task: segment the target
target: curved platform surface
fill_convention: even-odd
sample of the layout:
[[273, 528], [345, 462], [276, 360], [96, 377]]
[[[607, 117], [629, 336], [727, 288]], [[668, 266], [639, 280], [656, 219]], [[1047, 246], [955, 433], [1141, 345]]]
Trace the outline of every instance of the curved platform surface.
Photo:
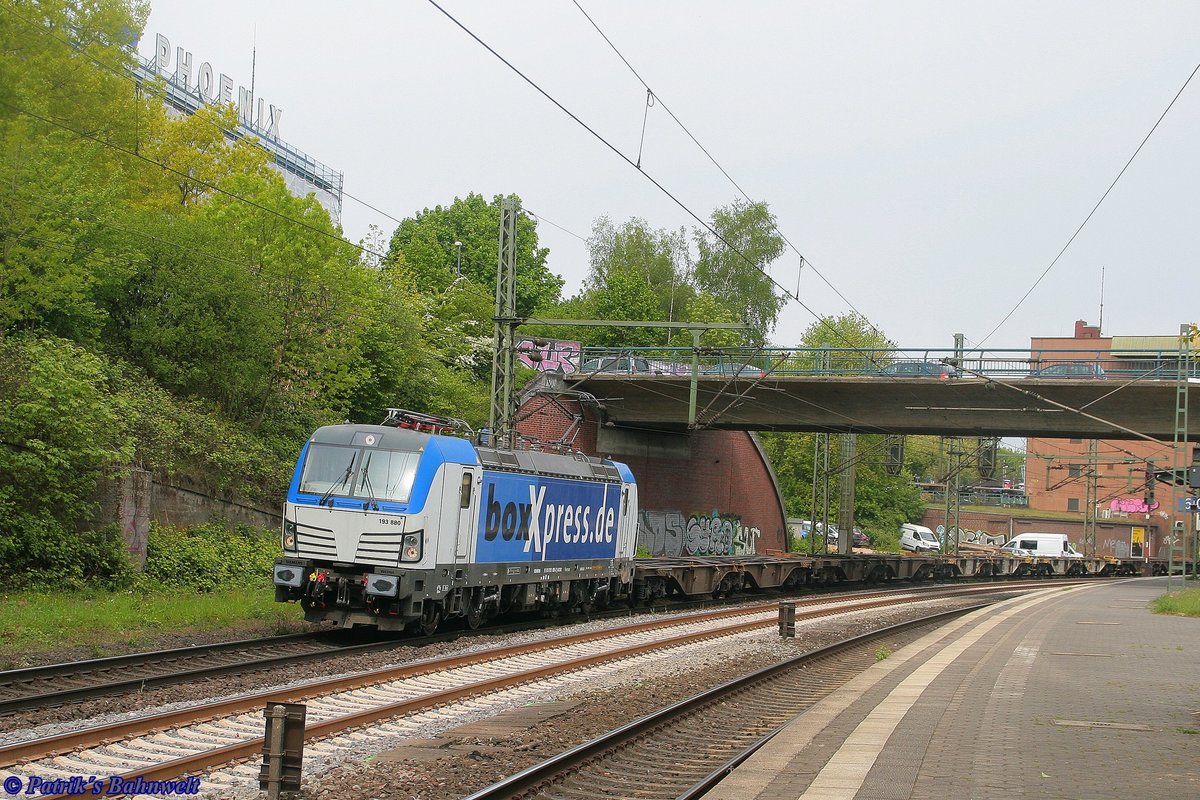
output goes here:
[[790, 724], [710, 792], [705, 800], [845, 800], [1069, 798], [1179, 798], [1200, 796], [1200, 620], [1152, 614], [1148, 603], [1166, 590], [1166, 578], [1143, 578], [1032, 593], [970, 614], [891, 654]]

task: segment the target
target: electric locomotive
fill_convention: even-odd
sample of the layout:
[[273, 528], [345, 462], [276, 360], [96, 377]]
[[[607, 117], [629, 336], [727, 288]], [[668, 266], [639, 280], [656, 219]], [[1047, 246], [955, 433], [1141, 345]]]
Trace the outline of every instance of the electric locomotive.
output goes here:
[[413, 629], [431, 634], [445, 618], [463, 617], [473, 629], [500, 612], [536, 610], [549, 613], [602, 606], [615, 597], [628, 595], [632, 584], [638, 502], [636, 482], [625, 464], [578, 454], [503, 449], [475, 443], [463, 422], [390, 408], [383, 425], [346, 424], [321, 427], [303, 445], [288, 491], [282, 533], [283, 556], [275, 561], [273, 576], [277, 602], [299, 601], [309, 622], [332, 621], [342, 628], [365, 624], [387, 630]]

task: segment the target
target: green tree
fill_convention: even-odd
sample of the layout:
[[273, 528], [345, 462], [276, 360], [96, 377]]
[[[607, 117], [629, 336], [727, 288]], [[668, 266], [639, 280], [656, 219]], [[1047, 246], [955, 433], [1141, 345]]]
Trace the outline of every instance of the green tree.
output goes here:
[[6, 366], [0, 373], [0, 502], [27, 512], [47, 512], [68, 525], [87, 518], [94, 508], [94, 491], [99, 477], [111, 468], [129, 462], [134, 446], [126, 431], [122, 406], [113, 398], [110, 372], [103, 360], [75, 344], [60, 338], [23, 336], [0, 339], [0, 362]]
[[132, 357], [173, 391], [213, 399], [234, 418], [256, 427], [269, 419], [301, 436], [318, 420], [345, 415], [352, 392], [367, 376], [361, 356], [361, 337], [370, 324], [378, 291], [372, 272], [360, 265], [355, 247], [341, 240], [326, 211], [312, 198], [294, 198], [278, 175], [269, 172], [228, 177], [225, 182], [236, 195], [254, 200], [252, 206], [222, 194], [211, 196], [186, 215], [149, 217], [142, 224], [152, 235], [143, 241], [147, 265], [130, 284], [126, 301], [115, 313], [126, 330], [121, 340]]
[[815, 352], [806, 356], [807, 363], [796, 365], [802, 368], [826, 371], [834, 373], [858, 373], [874, 371], [887, 362], [886, 351], [897, 345], [859, 313], [849, 312], [838, 316], [826, 316], [812, 323], [801, 336], [800, 346], [824, 352]]
[[423, 294], [417, 290], [415, 280], [402, 261], [385, 264], [375, 274], [377, 289], [368, 325], [362, 336], [362, 357], [368, 378], [360, 382], [352, 396], [349, 419], [359, 422], [378, 422], [387, 407], [399, 407], [462, 418], [477, 427], [485, 423], [489, 409], [491, 354], [491, 326], [483, 321], [491, 314], [491, 305], [478, 286], [460, 280], [440, 293]]
[[150, 173], [150, 185], [139, 202], [140, 206], [174, 211], [177, 206], [192, 206], [213, 193], [213, 186], [221, 187], [231, 176], [256, 174], [265, 177], [269, 155], [250, 139], [230, 140], [225, 131], [236, 130], [238, 123], [236, 111], [231, 105], [221, 106], [212, 105], [203, 107], [194, 114], [175, 119], [154, 115], [147, 124], [142, 154], [162, 167]]
[[[656, 310], [642, 319], [673, 321], [685, 320], [689, 303], [695, 292], [692, 282], [691, 259], [684, 231], [654, 230], [644, 219], [632, 218], [618, 227], [606, 217], [600, 217], [593, 225], [592, 234], [588, 241], [589, 257], [589, 272], [585, 285], [588, 291], [601, 292], [613, 281], [630, 274], [640, 277], [641, 283], [648, 287], [656, 300]], [[632, 315], [615, 318], [636, 319]], [[623, 280], [624, 285], [631, 285], [633, 281]]]
[[114, 147], [135, 149], [141, 124], [164, 114], [161, 104], [136, 94], [128, 69], [134, 54], [126, 46], [141, 28], [149, 9], [117, 0], [84, 2], [11, 2], [0, 17], [0, 331], [44, 329], [80, 341], [94, 340], [105, 319], [94, 292], [122, 281], [130, 263], [123, 239], [102, 222], [120, 217], [143, 172]]
[[[402, 257], [423, 292], [444, 292], [458, 276], [457, 270], [474, 284], [486, 288], [485, 296], [494, 298], [498, 257], [501, 195], [488, 202], [480, 195], [471, 193], [465, 198], [456, 198], [451, 205], [428, 208], [399, 224], [392, 236], [388, 253], [389, 262]], [[562, 278], [549, 272], [545, 264], [549, 250], [539, 246], [535, 219], [524, 213], [518, 215], [516, 227], [516, 290], [518, 315], [527, 316], [558, 301], [563, 283]]]
[[[610, 272], [604, 285], [592, 289], [588, 297], [592, 318], [599, 320], [655, 320], [660, 311], [659, 300], [653, 288], [639, 272], [625, 270], [615, 270]], [[646, 347], [662, 343], [663, 331], [651, 328], [596, 327], [588, 329], [589, 343], [599, 346], [618, 347]]]
[[783, 254], [786, 244], [775, 228], [775, 220], [766, 204], [737, 200], [732, 205], [715, 210], [710, 221], [719, 238], [706, 230], [696, 229], [696, 243], [699, 253], [695, 268], [696, 284], [698, 288], [724, 300], [739, 317], [752, 327], [751, 338], [755, 345], [765, 344], [786, 301], [777, 291], [769, 273], [771, 264]]
[[[901, 523], [918, 519], [921, 512], [920, 494], [914, 485], [911, 469], [906, 469], [898, 476], [889, 475], [883, 467], [884, 436], [872, 434], [859, 436], [856, 448], [855, 518], [867, 531], [889, 534]], [[894, 346], [884, 334], [859, 315], [849, 313], [836, 317], [826, 317], [810, 325], [802, 337], [802, 347], [828, 349], [825, 364], [835, 370], [863, 370], [864, 364], [882, 356], [884, 350]], [[789, 514], [813, 519], [812, 498], [814, 433], [771, 433], [760, 435], [777, 475]], [[908, 437], [906, 456], [910, 464], [924, 465], [930, 463], [933, 455], [928, 448], [930, 441], [936, 446], [935, 437]], [[830, 487], [831, 513], [836, 515], [839, 494], [835, 483]], [[823, 359], [813, 356], [814, 365]]]

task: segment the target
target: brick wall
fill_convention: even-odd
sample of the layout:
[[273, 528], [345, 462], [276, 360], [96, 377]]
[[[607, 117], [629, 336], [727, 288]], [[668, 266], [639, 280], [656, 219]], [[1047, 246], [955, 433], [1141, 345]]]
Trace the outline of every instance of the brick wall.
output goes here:
[[[962, 512], [959, 519], [960, 541], [975, 541], [990, 544], [1002, 544], [1012, 538], [1028, 532], [1064, 533], [1079, 552], [1083, 552], [1083, 522], [1079, 521], [1037, 517], [1031, 510], [1023, 510], [1020, 514], [1012, 513]], [[1161, 542], [1159, 528], [1154, 523], [1098, 520], [1095, 527], [1095, 557], [1107, 556], [1124, 559], [1134, 557], [1134, 528], [1142, 528], [1142, 556], [1167, 558], [1167, 553]], [[945, 525], [945, 510], [926, 508], [921, 524], [935, 531]]]
[[653, 555], [686, 555], [763, 553], [785, 548], [785, 515], [778, 487], [766, 457], [752, 433], [732, 431], [663, 432], [635, 430], [598, 425], [599, 410], [577, 400], [538, 394], [524, 403], [518, 415], [518, 431], [544, 443], [558, 442], [589, 454], [604, 456], [629, 465], [638, 483], [640, 508], [639, 547]]

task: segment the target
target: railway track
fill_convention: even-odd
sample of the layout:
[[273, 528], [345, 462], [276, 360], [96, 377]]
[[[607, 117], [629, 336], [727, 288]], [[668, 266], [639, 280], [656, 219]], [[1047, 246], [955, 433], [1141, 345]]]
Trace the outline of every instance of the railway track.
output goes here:
[[[370, 725], [369, 739], [412, 735], [435, 720], [443, 720], [465, 702], [473, 714], [502, 696], [522, 698], [546, 691], [545, 684], [575, 680], [581, 671], [615, 669], [614, 663], [641, 658], [655, 658], [664, 649], [700, 645], [715, 638], [751, 634], [778, 623], [775, 603], [765, 607], [708, 612], [677, 619], [642, 622], [616, 630], [571, 635], [316, 682], [284, 691], [262, 692], [200, 706], [7, 746], [0, 749], [0, 773], [16, 775], [118, 775], [127, 780], [140, 776], [149, 781], [198, 774], [217, 765], [255, 757], [262, 750], [262, 709], [270, 702], [304, 702], [308, 703], [307, 750], [318, 757], [335, 757], [340, 742], [360, 735], [329, 736]], [[811, 599], [798, 603], [798, 619], [900, 605], [921, 600], [997, 592], [995, 585], [919, 593], [881, 593], [868, 600]], [[222, 780], [249, 782], [258, 770], [244, 763], [218, 779], [206, 779], [206, 788], [222, 788]]]
[[466, 800], [506, 800], [510, 798], [636, 797], [651, 800], [691, 800], [702, 797], [720, 779], [764, 744], [784, 725], [874, 663], [879, 642], [911, 642], [935, 626], [987, 604], [979, 604], [891, 626], [799, 655], [782, 663], [733, 680], [644, 717], [544, 761], [469, 796]]
[[[240, 674], [394, 649], [417, 649], [425, 645], [478, 635], [487, 636], [572, 624], [584, 618], [567, 617], [551, 620], [512, 621], [475, 631], [450, 631], [429, 636], [408, 636], [347, 631], [321, 631], [194, 646], [47, 665], [0, 672], [0, 715], [69, 703], [223, 676]], [[592, 613], [592, 618], [629, 616], [628, 609], [607, 614]], [[682, 603], [681, 606], [712, 607], [713, 601]]]
[[92, 698], [213, 677], [323, 659], [339, 652], [396, 647], [396, 641], [347, 644], [348, 640], [325, 631], [202, 645], [34, 667], [0, 672], [0, 714], [74, 702]]
[[[371, 635], [363, 642], [364, 634], [347, 631], [324, 631], [202, 645], [4, 671], [0, 671], [0, 715], [79, 702], [85, 700], [201, 680], [326, 660], [338, 656], [348, 656], [400, 648], [413, 648], [473, 635], [493, 635], [540, 628], [552, 623], [542, 620], [509, 622], [475, 632], [453, 631], [425, 637], [402, 637]], [[713, 607], [715, 600], [672, 603], [670, 610]], [[622, 617], [631, 612], [627, 609], [591, 614], [591, 618]], [[583, 617], [557, 619], [553, 624], [570, 624]]]

